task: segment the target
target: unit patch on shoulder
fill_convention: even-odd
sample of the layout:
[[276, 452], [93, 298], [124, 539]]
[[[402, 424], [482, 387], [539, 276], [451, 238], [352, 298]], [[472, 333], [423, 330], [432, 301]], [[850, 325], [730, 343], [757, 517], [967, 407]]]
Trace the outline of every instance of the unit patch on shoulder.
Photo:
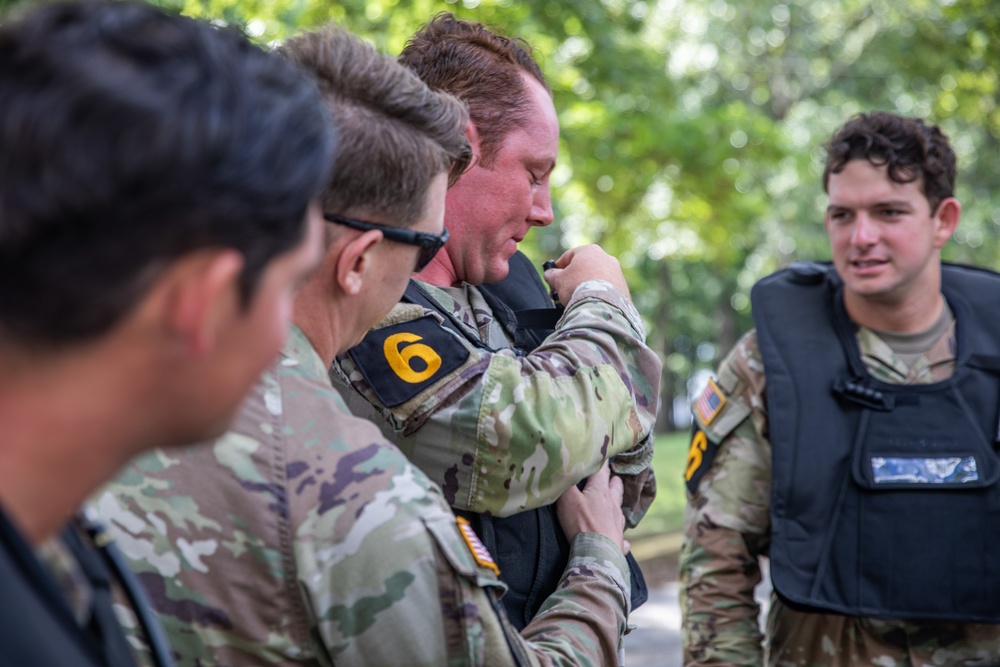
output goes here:
[[719, 413], [726, 402], [726, 398], [713, 379], [709, 378], [708, 383], [696, 402], [695, 407], [699, 416], [705, 425], [709, 425], [712, 421]]
[[369, 332], [362, 342], [348, 352], [377, 398], [388, 408], [396, 407], [409, 400], [435, 382], [445, 377], [468, 359], [470, 352], [431, 316], [427, 315], [418, 319]]
[[688, 454], [685, 476], [687, 488], [690, 494], [694, 495], [703, 476], [711, 467], [719, 448], [719, 444], [709, 440], [707, 434], [696, 424], [693, 431], [692, 438]]
[[500, 574], [499, 569], [486, 547], [482, 543], [469, 522], [463, 517], [456, 517], [456, 521], [460, 531], [476, 562], [479, 566], [490, 569], [496, 574]]

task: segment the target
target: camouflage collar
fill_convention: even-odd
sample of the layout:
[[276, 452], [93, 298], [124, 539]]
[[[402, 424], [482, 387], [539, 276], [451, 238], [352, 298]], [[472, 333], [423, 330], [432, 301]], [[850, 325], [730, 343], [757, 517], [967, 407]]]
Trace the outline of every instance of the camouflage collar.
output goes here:
[[282, 350], [279, 362], [282, 366], [298, 365], [305, 372], [316, 377], [327, 378], [327, 369], [309, 340], [301, 330], [296, 325], [292, 324], [286, 341]]

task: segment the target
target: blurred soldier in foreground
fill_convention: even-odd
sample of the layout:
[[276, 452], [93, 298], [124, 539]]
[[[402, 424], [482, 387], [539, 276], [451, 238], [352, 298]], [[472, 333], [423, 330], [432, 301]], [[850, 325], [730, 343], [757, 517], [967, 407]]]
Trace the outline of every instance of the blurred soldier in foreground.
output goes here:
[[533, 227], [552, 223], [549, 178], [557, 159], [559, 128], [552, 98], [539, 67], [521, 42], [443, 13], [413, 36], [399, 58], [432, 88], [451, 92], [468, 105], [471, 118], [466, 131], [473, 153], [473, 163], [446, 196], [445, 223], [452, 235], [445, 247], [412, 281], [401, 304], [334, 366], [334, 379], [343, 385], [353, 410], [371, 417], [419, 468], [441, 487], [450, 506], [470, 520], [489, 549], [497, 555], [501, 576], [511, 589], [502, 600], [514, 624], [524, 627], [558, 584], [568, 554], [551, 502], [610, 459], [612, 471], [624, 477], [626, 518], [633, 526], [645, 512], [656, 490], [650, 465], [661, 362], [644, 343], [645, 333], [617, 261], [595, 245], [569, 250], [546, 275], [567, 309], [552, 334], [538, 347], [520, 342], [517, 319], [503, 302], [478, 286], [503, 280], [518, 244]]
[[281, 356], [242, 407], [233, 430], [209, 446], [184, 452], [162, 451], [134, 463], [103, 498], [99, 507], [112, 519], [123, 548], [147, 582], [182, 665], [584, 665], [613, 664], [619, 636], [624, 631], [629, 589], [623, 546], [622, 484], [603, 468], [582, 493], [574, 487], [558, 502], [563, 525], [573, 546], [572, 558], [544, 612], [519, 637], [498, 603], [503, 590], [490, 555], [464, 521], [455, 519], [440, 490], [367, 421], [352, 417], [327, 376], [334, 356], [356, 344], [399, 300], [412, 273], [426, 266], [448, 237], [442, 221], [449, 175], [461, 173], [469, 162], [465, 107], [450, 95], [432, 92], [411, 72], [344, 31], [330, 30], [295, 37], [285, 48], [288, 57], [313, 73], [340, 133], [338, 157], [323, 200], [327, 227], [324, 260], [295, 297], [294, 328]]
[[[135, 663], [110, 601], [111, 589], [127, 584], [129, 572], [111, 573], [109, 551], [96, 547], [82, 521], [71, 518], [81, 501], [134, 455], [146, 449], [189, 442], [223, 433], [251, 384], [280, 349], [286, 334], [293, 286], [318, 260], [322, 222], [316, 198], [331, 160], [333, 137], [313, 85], [287, 63], [248, 44], [243, 37], [137, 3], [46, 4], [0, 28], [0, 429], [0, 665], [121, 666]], [[36, 552], [59, 553], [64, 570], [54, 572], [36, 558]]]
[[[960, 205], [954, 198], [955, 155], [939, 128], [885, 112], [857, 116], [839, 129], [828, 145], [824, 185], [829, 197], [825, 218], [834, 263], [794, 265], [759, 282], [751, 295], [756, 328], [737, 344], [694, 406], [696, 425], [686, 474], [690, 495], [681, 567], [685, 662], [690, 665], [952, 665], [990, 665], [1000, 663], [1000, 566], [995, 555], [1000, 544], [1000, 464], [996, 454], [1000, 377], [1000, 331], [993, 320], [1000, 307], [1000, 277], [989, 271], [940, 263], [940, 251], [959, 223]], [[753, 591], [760, 578], [757, 558], [768, 554], [774, 588], [763, 652]]]

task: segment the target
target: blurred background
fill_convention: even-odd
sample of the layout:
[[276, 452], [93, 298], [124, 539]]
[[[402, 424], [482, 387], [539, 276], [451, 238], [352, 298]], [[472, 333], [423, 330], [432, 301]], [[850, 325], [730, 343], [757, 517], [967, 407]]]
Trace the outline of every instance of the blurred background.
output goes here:
[[[273, 44], [301, 29], [336, 21], [394, 55], [402, 49], [408, 36], [437, 12], [448, 11], [527, 39], [552, 86], [562, 127], [559, 164], [552, 177], [556, 223], [531, 233], [521, 248], [538, 263], [582, 243], [598, 243], [621, 260], [637, 304], [649, 327], [651, 344], [665, 359], [656, 461], [659, 495], [641, 527], [630, 539], [659, 596], [646, 614], [676, 637], [676, 602], [661, 595], [673, 585], [683, 512], [682, 473], [686, 460], [689, 401], [719, 360], [749, 326], [749, 290], [757, 279], [794, 260], [825, 259], [829, 256], [823, 225], [822, 145], [836, 127], [857, 111], [886, 110], [927, 118], [948, 133], [959, 156], [958, 197], [965, 209], [960, 226], [944, 253], [948, 260], [1000, 268], [1000, 112], [998, 92], [1000, 61], [1000, 16], [994, 0], [800, 0], [784, 3], [762, 0], [237, 0], [158, 0], [156, 4], [241, 28], [261, 45]], [[676, 642], [643, 653], [636, 648], [628, 664], [680, 664]], [[29, 3], [0, 0], [0, 16]]]

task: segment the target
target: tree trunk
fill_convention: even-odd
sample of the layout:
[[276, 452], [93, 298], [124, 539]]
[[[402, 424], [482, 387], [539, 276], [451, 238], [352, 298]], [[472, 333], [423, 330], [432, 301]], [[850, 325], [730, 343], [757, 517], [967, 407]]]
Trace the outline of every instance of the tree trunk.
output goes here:
[[[664, 362], [673, 350], [672, 339], [669, 334], [671, 321], [670, 312], [673, 291], [669, 262], [661, 261], [658, 266], [660, 293], [654, 326], [650, 341], [652, 349], [659, 351]], [[673, 402], [676, 392], [677, 380], [664, 363], [661, 375], [661, 383], [659, 395], [659, 406], [655, 428], [656, 433], [670, 432], [676, 429], [673, 416]]]

